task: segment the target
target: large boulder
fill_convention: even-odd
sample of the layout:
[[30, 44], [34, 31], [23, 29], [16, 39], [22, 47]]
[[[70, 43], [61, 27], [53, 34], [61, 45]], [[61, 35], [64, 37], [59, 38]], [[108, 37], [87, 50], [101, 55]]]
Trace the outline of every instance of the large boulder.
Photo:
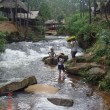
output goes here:
[[54, 58], [50, 58], [50, 57], [44, 60], [45, 65], [46, 64], [51, 65], [57, 65], [57, 58], [56, 57]]
[[16, 78], [9, 80], [6, 81], [0, 84], [0, 94], [2, 94], [7, 93], [11, 91], [12, 92], [20, 90], [25, 88], [30, 85], [36, 84], [37, 82], [36, 78], [34, 77], [36, 76], [29, 76], [31, 77], [21, 78]]
[[[44, 61], [45, 64], [52, 65], [57, 65], [57, 57], [59, 56], [57, 56], [53, 58], [52, 58], [48, 56], [46, 57], [45, 57], [41, 60]], [[64, 56], [65, 62], [68, 60], [68, 56], [66, 55]]]
[[82, 70], [87, 70], [93, 67], [100, 67], [100, 65], [98, 65], [95, 63], [78, 63], [74, 65], [69, 64], [71, 65], [66, 65], [65, 68], [67, 73], [75, 75], [81, 75], [80, 72]]
[[57, 105], [61, 106], [65, 106], [69, 107], [73, 106], [74, 101], [71, 99], [58, 98], [47, 98], [48, 100], [49, 101], [54, 104]]
[[88, 74], [92, 76], [101, 78], [102, 77], [105, 75], [105, 71], [103, 69], [96, 67], [94, 67], [88, 70]]

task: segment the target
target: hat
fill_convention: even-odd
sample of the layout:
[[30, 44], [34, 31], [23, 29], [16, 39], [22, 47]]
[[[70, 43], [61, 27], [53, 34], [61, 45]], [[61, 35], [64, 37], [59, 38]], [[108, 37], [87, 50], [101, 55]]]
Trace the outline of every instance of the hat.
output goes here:
[[54, 50], [52, 47], [50, 50]]
[[65, 40], [68, 42], [70, 42], [72, 40], [76, 39], [76, 36], [71, 36]]

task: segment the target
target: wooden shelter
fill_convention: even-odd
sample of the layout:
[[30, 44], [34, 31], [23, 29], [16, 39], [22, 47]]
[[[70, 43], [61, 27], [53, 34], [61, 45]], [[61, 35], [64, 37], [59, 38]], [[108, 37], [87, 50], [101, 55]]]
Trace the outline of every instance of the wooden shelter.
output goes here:
[[17, 12], [27, 13], [28, 9], [27, 7], [22, 1], [18, 0], [1, 0], [0, 5], [0, 10], [7, 13], [10, 12], [10, 9], [15, 10], [17, 7]]
[[29, 13], [17, 13], [17, 16], [18, 20], [21, 19], [21, 23], [26, 22], [27, 14], [28, 14], [28, 20], [29, 26], [34, 26], [36, 23], [37, 18], [39, 15], [39, 11], [30, 11]]
[[51, 30], [56, 30], [58, 26], [58, 22], [54, 20], [49, 20], [45, 22], [46, 29]]
[[6, 16], [9, 18], [10, 18], [14, 19], [12, 20], [15, 21], [15, 19], [17, 16], [16, 17], [17, 13], [22, 13], [20, 12], [24, 13], [28, 13], [28, 8], [27, 7], [22, 1], [18, 0], [1, 0], [0, 3], [0, 11], [2, 11], [5, 15]]

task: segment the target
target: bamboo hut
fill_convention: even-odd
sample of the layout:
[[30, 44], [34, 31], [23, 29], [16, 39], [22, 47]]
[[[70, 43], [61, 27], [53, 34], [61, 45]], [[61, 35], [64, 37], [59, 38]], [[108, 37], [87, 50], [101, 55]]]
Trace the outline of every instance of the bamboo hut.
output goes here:
[[56, 30], [58, 26], [58, 22], [54, 20], [49, 20], [45, 22], [46, 29], [51, 30]]
[[0, 3], [0, 12], [1, 10], [4, 14], [5, 15], [9, 18], [11, 18], [14, 22], [17, 14], [18, 13], [22, 13], [20, 12], [25, 13], [29, 12], [28, 11], [28, 8], [27, 7], [22, 1], [18, 0], [1, 0]]

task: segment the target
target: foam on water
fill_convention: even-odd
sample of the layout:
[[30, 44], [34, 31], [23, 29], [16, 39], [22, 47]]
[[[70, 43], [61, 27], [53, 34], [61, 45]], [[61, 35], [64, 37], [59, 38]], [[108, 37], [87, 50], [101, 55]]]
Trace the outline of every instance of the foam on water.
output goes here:
[[4, 51], [6, 52], [1, 55], [2, 59], [2, 61], [0, 63], [0, 67], [13, 68], [18, 67], [23, 65], [24, 66], [28, 65], [29, 63], [30, 65], [30, 62], [37, 60], [37, 59], [42, 57], [46, 55], [44, 54], [37, 53], [36, 51], [35, 51], [31, 49], [30, 50], [29, 48], [27, 53], [20, 50], [17, 50], [7, 49]]

